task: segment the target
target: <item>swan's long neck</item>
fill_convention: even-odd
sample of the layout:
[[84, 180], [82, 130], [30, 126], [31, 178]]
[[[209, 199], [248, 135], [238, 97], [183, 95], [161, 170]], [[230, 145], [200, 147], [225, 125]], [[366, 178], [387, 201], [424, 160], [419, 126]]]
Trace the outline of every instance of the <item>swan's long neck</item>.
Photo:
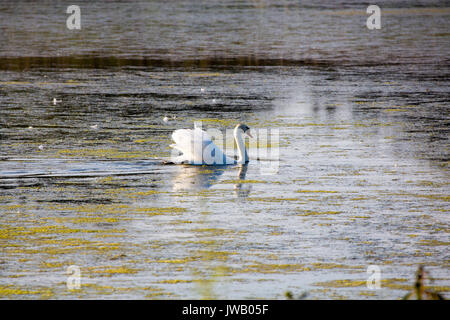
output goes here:
[[235, 128], [234, 133], [235, 141], [236, 141], [239, 154], [239, 157], [237, 162], [240, 164], [244, 164], [248, 162], [250, 162], [249, 161], [244, 141], [242, 135], [242, 130], [238, 128]]

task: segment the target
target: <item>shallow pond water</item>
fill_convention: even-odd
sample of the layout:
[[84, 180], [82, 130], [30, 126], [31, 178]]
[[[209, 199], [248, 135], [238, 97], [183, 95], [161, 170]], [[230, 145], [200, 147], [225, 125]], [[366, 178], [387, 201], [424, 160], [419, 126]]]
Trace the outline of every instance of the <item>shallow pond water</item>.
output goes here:
[[[357, 26], [365, 21], [364, 8], [331, 4], [299, 6], [288, 1], [281, 7], [267, 1], [262, 8], [241, 0], [223, 6], [215, 2], [203, 7], [185, 1], [174, 12], [172, 6], [156, 2], [144, 6], [132, 25], [115, 23], [110, 15], [130, 18], [128, 2], [116, 2], [109, 14], [95, 3], [82, 3], [104, 23], [103, 38], [94, 32], [95, 23], [87, 18], [86, 32], [68, 37], [63, 28], [58, 29], [59, 7], [19, 4], [2, 5], [0, 14], [10, 17], [4, 33], [25, 37], [10, 37], [0, 51], [0, 247], [0, 298], [35, 298], [188, 299], [207, 298], [230, 299], [283, 299], [286, 290], [313, 299], [398, 299], [411, 289], [418, 264], [423, 264], [434, 279], [433, 288], [446, 295], [449, 289], [448, 216], [449, 205], [448, 138], [448, 28], [439, 23], [449, 16], [448, 8], [407, 7], [407, 11], [421, 21], [413, 31], [400, 28], [409, 22], [399, 5], [391, 9], [384, 28], [375, 38], [380, 46], [366, 47], [367, 31]], [[278, 129], [279, 140], [271, 144], [266, 157], [251, 157], [248, 166], [198, 167], [163, 165], [162, 160], [171, 157], [171, 131], [180, 128], [192, 128], [197, 120], [205, 128], [230, 129], [242, 121], [256, 131]], [[81, 289], [68, 291], [66, 268], [72, 264], [81, 267]], [[381, 271], [381, 289], [369, 290], [366, 285], [368, 266], [377, 264]], [[11, 18], [28, 17], [48, 31], [31, 35], [17, 30], [31, 27]], [[342, 33], [319, 22], [336, 23], [346, 18]], [[44, 23], [39, 18], [46, 7], [55, 18]], [[253, 44], [241, 38], [250, 27], [254, 28]], [[204, 31], [213, 19], [224, 22], [208, 33]], [[147, 25], [158, 26], [159, 33], [144, 32]], [[248, 19], [257, 17], [264, 34]], [[156, 5], [162, 13], [156, 17], [149, 13]], [[165, 35], [155, 48], [147, 44]], [[347, 42], [333, 41], [333, 32]], [[419, 56], [421, 44], [430, 48]], [[275, 26], [285, 16], [281, 31]], [[113, 42], [117, 34], [127, 41]], [[302, 29], [295, 13], [301, 16]]]

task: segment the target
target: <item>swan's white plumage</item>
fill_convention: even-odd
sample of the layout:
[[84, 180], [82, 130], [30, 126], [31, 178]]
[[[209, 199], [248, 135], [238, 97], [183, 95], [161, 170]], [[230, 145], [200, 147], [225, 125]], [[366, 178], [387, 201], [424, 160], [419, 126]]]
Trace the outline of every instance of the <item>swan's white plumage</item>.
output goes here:
[[182, 153], [181, 155], [172, 159], [173, 163], [182, 163], [200, 165], [206, 164], [211, 165], [218, 165], [233, 164], [237, 162], [235, 160], [225, 155], [221, 149], [214, 143], [208, 133], [197, 127], [193, 129], [181, 129], [175, 130], [172, 134], [172, 138], [175, 143], [170, 146], [178, 150]]

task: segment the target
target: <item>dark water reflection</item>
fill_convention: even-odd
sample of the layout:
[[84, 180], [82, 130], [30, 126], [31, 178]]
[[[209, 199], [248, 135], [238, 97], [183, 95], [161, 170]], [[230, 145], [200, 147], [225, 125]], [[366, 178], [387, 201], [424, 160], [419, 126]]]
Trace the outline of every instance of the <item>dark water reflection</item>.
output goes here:
[[75, 31], [68, 30], [65, 23], [68, 16], [65, 11], [70, 1], [3, 1], [0, 5], [0, 20], [9, 22], [2, 25], [0, 56], [7, 59], [0, 64], [3, 69], [17, 69], [34, 66], [49, 67], [89, 67], [93, 68], [135, 66], [139, 67], [158, 66], [207, 67], [213, 65], [297, 65], [302, 63], [313, 64], [364, 64], [403, 63], [417, 64], [442, 62], [446, 61], [449, 48], [447, 22], [450, 12], [446, 1], [427, 1], [425, 7], [422, 1], [377, 1], [383, 12], [382, 29], [374, 32], [365, 28], [367, 4], [356, 1], [291, 1], [199, 1], [134, 1], [132, 5], [127, 1], [78, 1], [82, 15], [81, 30]]

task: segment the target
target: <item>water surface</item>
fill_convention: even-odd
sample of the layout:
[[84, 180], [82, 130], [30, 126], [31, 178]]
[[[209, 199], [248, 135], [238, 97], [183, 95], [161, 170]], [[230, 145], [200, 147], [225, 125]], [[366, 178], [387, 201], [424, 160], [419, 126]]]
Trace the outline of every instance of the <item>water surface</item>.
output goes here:
[[[420, 1], [378, 1], [383, 13], [381, 30], [368, 30], [365, 26], [367, 4], [358, 2], [234, 1], [79, 2], [82, 15], [82, 30], [69, 32], [65, 26], [67, 2], [3, 1], [0, 6], [1, 33], [0, 62], [0, 298], [35, 298], [188, 299], [207, 298], [230, 299], [282, 299], [288, 290], [311, 299], [397, 299], [411, 288], [418, 265], [423, 263], [434, 279], [433, 287], [445, 295], [449, 288], [448, 219], [449, 202], [448, 139], [449, 109], [449, 9], [444, 1], [430, 1], [425, 8]], [[252, 159], [246, 167], [195, 167], [162, 165], [161, 159], [170, 157], [171, 131], [191, 127], [200, 120], [205, 128], [230, 129], [241, 121], [256, 129], [279, 129], [279, 172], [268, 176], [260, 169], [272, 162], [270, 158]], [[66, 290], [66, 268], [72, 264], [81, 267], [81, 290]], [[366, 285], [368, 265], [381, 267], [381, 290], [369, 290]]]

